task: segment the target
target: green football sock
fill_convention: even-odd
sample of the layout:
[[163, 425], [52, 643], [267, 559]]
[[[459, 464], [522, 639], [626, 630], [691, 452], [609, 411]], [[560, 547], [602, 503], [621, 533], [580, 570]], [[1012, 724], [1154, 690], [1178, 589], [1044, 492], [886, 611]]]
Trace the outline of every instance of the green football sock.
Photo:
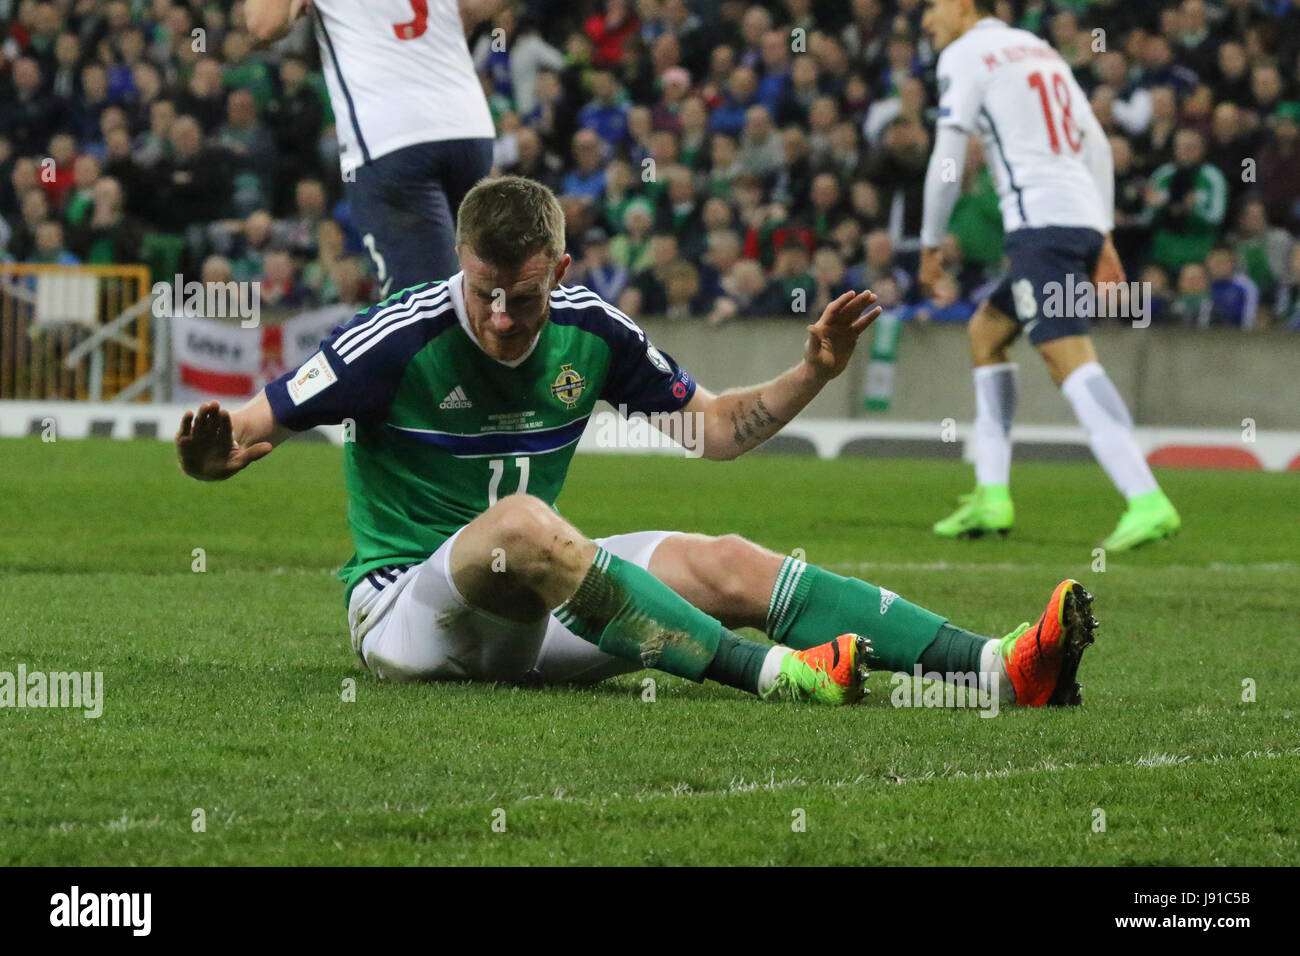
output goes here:
[[979, 673], [981, 656], [985, 646], [991, 639], [946, 623], [940, 629], [933, 641], [922, 653], [919, 663], [924, 673], [945, 673], [964, 674]]
[[771, 639], [799, 650], [829, 641], [841, 634], [851, 632], [869, 638], [872, 643], [872, 664], [881, 669], [910, 672], [946, 623], [946, 619], [901, 598], [896, 594], [858, 579], [842, 577], [788, 556], [779, 572], [770, 602], [766, 632]]
[[569, 629], [611, 655], [698, 682], [709, 679], [756, 693], [762, 662], [771, 648], [735, 635], [714, 618], [697, 609], [647, 571], [600, 548], [575, 594], [554, 611], [556, 618]]

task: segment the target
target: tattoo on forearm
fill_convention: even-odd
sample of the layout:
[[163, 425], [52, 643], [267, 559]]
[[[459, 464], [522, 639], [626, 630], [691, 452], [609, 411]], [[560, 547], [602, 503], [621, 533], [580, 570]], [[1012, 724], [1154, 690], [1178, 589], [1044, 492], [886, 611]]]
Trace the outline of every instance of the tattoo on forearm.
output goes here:
[[748, 406], [742, 402], [732, 410], [730, 416], [733, 429], [733, 438], [738, 446], [743, 448], [764, 441], [787, 423], [771, 413], [763, 401], [762, 394], [758, 393], [754, 396], [753, 404]]

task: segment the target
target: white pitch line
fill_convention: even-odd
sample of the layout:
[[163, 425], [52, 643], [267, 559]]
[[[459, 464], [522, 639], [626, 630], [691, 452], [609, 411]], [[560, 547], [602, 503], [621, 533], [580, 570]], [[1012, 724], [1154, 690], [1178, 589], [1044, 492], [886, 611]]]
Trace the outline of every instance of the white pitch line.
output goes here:
[[[898, 562], [878, 561], [821, 563], [809, 561], [827, 570], [840, 571], [890, 570], [932, 572], [963, 571], [1050, 571], [1057, 572], [1063, 567], [1068, 567], [1069, 563], [961, 562], [938, 561], [930, 562]], [[1287, 572], [1300, 570], [1300, 564], [1284, 561], [1237, 564], [1214, 562], [1207, 565], [1171, 564], [1131, 566], [1111, 570], [1156, 571], [1273, 572]], [[1088, 565], [1089, 561], [1082, 559], [1078, 563]]]

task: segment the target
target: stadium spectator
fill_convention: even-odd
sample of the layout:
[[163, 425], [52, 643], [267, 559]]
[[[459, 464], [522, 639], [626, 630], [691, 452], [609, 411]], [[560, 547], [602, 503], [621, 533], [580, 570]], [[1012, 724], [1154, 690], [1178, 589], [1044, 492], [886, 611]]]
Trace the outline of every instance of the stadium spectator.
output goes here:
[[629, 313], [663, 314], [668, 308], [668, 286], [669, 274], [674, 266], [685, 261], [680, 256], [677, 236], [671, 232], [658, 232], [651, 237], [649, 248], [650, 263], [647, 267], [635, 272], [631, 281], [618, 301], [622, 310]]
[[266, 255], [275, 248], [274, 222], [269, 212], [258, 209], [247, 216], [228, 245], [232, 248], [231, 265], [234, 276], [238, 281], [251, 281], [263, 275], [265, 270], [264, 264]]
[[708, 316], [708, 323], [712, 326], [718, 326], [737, 318], [772, 316], [788, 313], [789, 303], [784, 297], [781, 287], [768, 279], [759, 263], [751, 259], [739, 259], [721, 281], [723, 294], [716, 299]]
[[883, 277], [892, 277], [896, 282], [901, 294], [906, 298], [913, 284], [912, 278], [908, 271], [899, 264], [895, 258], [893, 242], [889, 233], [884, 230], [875, 230], [866, 236], [863, 245], [865, 256], [863, 272], [863, 282], [872, 289]]
[[232, 156], [232, 201], [235, 211], [242, 216], [271, 202], [272, 176], [276, 154], [274, 141], [269, 131], [257, 117], [255, 95], [247, 89], [237, 88], [228, 94], [226, 118], [213, 140]]
[[606, 0], [603, 13], [594, 14], [586, 20], [585, 29], [592, 46], [592, 63], [599, 68], [614, 66], [622, 62], [627, 41], [638, 33], [639, 23], [633, 14], [629, 0]]
[[847, 270], [843, 258], [833, 246], [823, 244], [814, 254], [812, 261], [813, 292], [807, 310], [809, 314], [816, 315], [821, 313], [829, 303], [845, 292], [854, 288], [847, 280]]
[[1152, 258], [1158, 265], [1174, 271], [1192, 262], [1203, 262], [1216, 241], [1227, 210], [1227, 187], [1222, 172], [1206, 161], [1203, 136], [1193, 130], [1183, 129], [1174, 136], [1174, 161], [1162, 165], [1153, 173], [1147, 196], [1146, 223], [1153, 229]]
[[620, 232], [610, 242], [609, 251], [610, 261], [634, 275], [652, 264], [650, 247], [654, 216], [653, 207], [649, 201], [639, 198], [629, 202], [624, 208]]
[[1205, 328], [1210, 324], [1213, 306], [1207, 269], [1201, 262], [1191, 262], [1184, 265], [1178, 273], [1177, 291], [1169, 308], [1169, 316], [1171, 320], [1186, 326]]
[[1238, 268], [1234, 252], [1231, 248], [1221, 246], [1212, 250], [1206, 261], [1206, 268], [1210, 279], [1212, 304], [1211, 321], [1244, 329], [1255, 329], [1259, 302], [1259, 290], [1254, 281]]
[[264, 271], [259, 280], [260, 303], [263, 308], [297, 308], [311, 303], [311, 290], [296, 278], [293, 261], [287, 252], [275, 251], [269, 253], [264, 259]]
[[770, 183], [784, 164], [784, 148], [780, 137], [773, 127], [767, 106], [755, 105], [747, 109], [739, 149], [739, 162], [742, 172], [756, 176], [765, 183]]
[[55, 220], [48, 219], [36, 224], [34, 250], [31, 258], [32, 262], [48, 264], [67, 265], [76, 265], [80, 262], [75, 255], [66, 249], [64, 242], [64, 232], [61, 223]]
[[91, 207], [87, 215], [69, 229], [68, 246], [81, 262], [92, 264], [129, 264], [139, 260], [143, 238], [143, 229], [138, 221], [126, 213], [122, 186], [115, 178], [100, 175], [94, 182], [91, 192]]
[[190, 116], [198, 122], [205, 135], [214, 132], [225, 116], [225, 100], [221, 67], [218, 60], [205, 56], [196, 63], [184, 90], [178, 98], [176, 105], [179, 112]]
[[744, 130], [747, 112], [751, 106], [756, 105], [757, 80], [754, 70], [742, 66], [731, 73], [726, 85], [726, 94], [722, 102], [712, 109], [710, 128], [715, 132], [725, 133], [738, 138]]
[[563, 178], [561, 182], [562, 192], [567, 195], [578, 196], [594, 201], [601, 197], [605, 188], [605, 172], [602, 161], [600, 137], [591, 129], [583, 129], [576, 133], [573, 138], [572, 153], [575, 166]]
[[494, 93], [508, 100], [515, 111], [526, 117], [536, 106], [535, 88], [539, 74], [543, 69], [558, 71], [566, 65], [563, 53], [540, 36], [535, 27], [527, 18], [521, 19], [513, 5], [505, 4], [492, 21], [492, 30], [481, 35], [472, 52], [476, 68], [491, 79]]
[[14, 61], [10, 73], [9, 92], [4, 105], [0, 107], [0, 132], [10, 140], [16, 153], [20, 155], [35, 155], [42, 150], [61, 119], [55, 100], [45, 94], [41, 68], [36, 59], [30, 56], [23, 56]]
[[274, 138], [275, 158], [272, 174], [274, 195], [273, 208], [280, 213], [287, 210], [295, 181], [304, 174], [319, 176], [322, 172], [317, 145], [324, 117], [324, 107], [317, 91], [308, 84], [308, 69], [303, 60], [297, 57], [286, 57], [279, 69], [280, 93], [265, 107], [264, 122]]
[[1231, 239], [1239, 267], [1257, 285], [1261, 298], [1267, 302], [1273, 300], [1282, 281], [1287, 277], [1295, 241], [1286, 230], [1269, 225], [1266, 203], [1257, 198], [1244, 203], [1238, 216], [1236, 229]]
[[202, 225], [224, 215], [230, 203], [231, 182], [229, 156], [225, 151], [205, 145], [199, 122], [191, 116], [183, 115], [178, 117], [169, 129], [170, 154], [158, 162], [152, 173], [153, 204], [152, 221], [169, 231], [182, 231], [185, 227]]
[[1272, 136], [1260, 151], [1258, 171], [1261, 193], [1277, 224], [1295, 232], [1300, 231], [1300, 176], [1296, 173], [1300, 165], [1300, 102], [1289, 101], [1279, 105], [1271, 119]]
[[960, 288], [956, 279], [950, 275], [945, 274], [934, 283], [932, 295], [927, 299], [905, 309], [902, 316], [906, 320], [924, 323], [929, 322], [968, 321], [973, 314], [975, 307], [973, 302], [961, 298]]
[[629, 274], [626, 268], [615, 263], [609, 257], [609, 236], [603, 228], [594, 227], [583, 234], [582, 255], [571, 267], [573, 275], [573, 283], [590, 288], [608, 302], [617, 302], [628, 282]]

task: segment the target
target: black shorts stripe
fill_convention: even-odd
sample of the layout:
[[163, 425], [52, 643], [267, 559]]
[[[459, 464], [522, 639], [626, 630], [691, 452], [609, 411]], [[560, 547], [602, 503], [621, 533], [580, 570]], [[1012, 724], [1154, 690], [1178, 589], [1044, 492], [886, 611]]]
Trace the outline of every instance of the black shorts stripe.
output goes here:
[[334, 47], [319, 10], [313, 6], [312, 10], [316, 17], [316, 20], [333, 64], [335, 74], [347, 104], [351, 124], [361, 150], [364, 163], [369, 163], [371, 159], [368, 149], [360, 128], [356, 109], [349, 89], [342, 73]]
[[1008, 182], [1010, 186], [1016, 193], [1018, 209], [1022, 220], [1022, 227], [1029, 225], [1023, 202], [1022, 188], [1016, 184], [1012, 170], [1006, 155], [1005, 148], [991, 116], [986, 108], [982, 108], [981, 113], [987, 122], [998, 148], [999, 153], [1008, 177]]
[[405, 563], [377, 568], [365, 574], [365, 579], [375, 590], [381, 590], [396, 582], [401, 575], [415, 565], [411, 563]]

